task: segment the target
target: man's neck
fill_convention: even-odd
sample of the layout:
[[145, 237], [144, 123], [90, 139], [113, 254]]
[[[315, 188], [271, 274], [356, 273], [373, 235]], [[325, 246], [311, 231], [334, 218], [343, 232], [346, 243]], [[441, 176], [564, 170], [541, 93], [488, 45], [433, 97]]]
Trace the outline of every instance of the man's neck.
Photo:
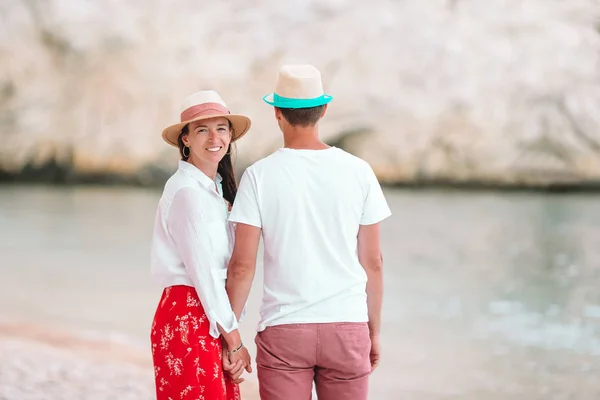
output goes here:
[[284, 141], [284, 147], [292, 149], [319, 150], [326, 149], [330, 147], [319, 139], [318, 126], [303, 127], [301, 126], [289, 126], [283, 131]]

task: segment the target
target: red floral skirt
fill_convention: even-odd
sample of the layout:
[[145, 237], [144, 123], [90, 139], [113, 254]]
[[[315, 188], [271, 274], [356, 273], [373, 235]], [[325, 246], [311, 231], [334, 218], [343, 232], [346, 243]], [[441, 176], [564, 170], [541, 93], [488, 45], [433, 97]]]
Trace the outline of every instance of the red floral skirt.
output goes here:
[[151, 339], [155, 378], [157, 400], [183, 400], [187, 399], [218, 400], [241, 400], [239, 386], [233, 383], [228, 376], [224, 375], [222, 367], [222, 348], [221, 339], [216, 339], [209, 335], [209, 322], [194, 288], [187, 286], [172, 286], [164, 290], [155, 314], [151, 332]]

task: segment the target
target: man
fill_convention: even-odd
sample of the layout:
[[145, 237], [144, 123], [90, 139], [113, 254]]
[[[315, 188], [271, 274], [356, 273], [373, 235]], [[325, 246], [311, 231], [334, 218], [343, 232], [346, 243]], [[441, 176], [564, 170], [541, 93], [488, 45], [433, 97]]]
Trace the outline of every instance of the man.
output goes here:
[[249, 293], [255, 271], [256, 257], [261, 233], [264, 244], [264, 282], [260, 321], [256, 338], [258, 374], [261, 400], [310, 399], [313, 381], [320, 400], [367, 399], [369, 376], [380, 360], [380, 319], [382, 300], [382, 259], [379, 242], [379, 222], [391, 215], [377, 179], [368, 163], [337, 148], [328, 146], [319, 139], [318, 122], [324, 116], [332, 97], [324, 94], [319, 70], [310, 65], [288, 65], [280, 68], [275, 93], [265, 96], [264, 101], [274, 106], [275, 116], [284, 137], [284, 147], [248, 168], [242, 178], [230, 218], [236, 224], [236, 241], [228, 272], [227, 291], [234, 311], [239, 318]]

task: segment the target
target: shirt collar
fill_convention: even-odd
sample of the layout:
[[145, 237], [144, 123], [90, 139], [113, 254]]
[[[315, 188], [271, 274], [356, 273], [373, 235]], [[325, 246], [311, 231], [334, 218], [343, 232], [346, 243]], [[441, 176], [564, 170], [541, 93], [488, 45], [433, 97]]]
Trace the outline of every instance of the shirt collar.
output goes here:
[[[178, 165], [178, 169], [182, 171], [197, 180], [205, 187], [212, 190], [214, 189], [215, 181], [214, 181], [202, 172], [202, 171], [192, 164], [182, 160], [180, 160]], [[216, 179], [216, 183], [221, 183], [222, 177], [217, 172]]]

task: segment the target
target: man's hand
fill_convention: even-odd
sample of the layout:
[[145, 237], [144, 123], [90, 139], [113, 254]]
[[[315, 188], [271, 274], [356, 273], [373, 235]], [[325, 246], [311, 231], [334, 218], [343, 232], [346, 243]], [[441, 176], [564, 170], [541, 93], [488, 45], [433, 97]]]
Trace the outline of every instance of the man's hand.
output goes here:
[[381, 349], [380, 340], [379, 334], [374, 334], [370, 336], [371, 341], [370, 360], [372, 372], [376, 369], [379, 364], [380, 358]]

